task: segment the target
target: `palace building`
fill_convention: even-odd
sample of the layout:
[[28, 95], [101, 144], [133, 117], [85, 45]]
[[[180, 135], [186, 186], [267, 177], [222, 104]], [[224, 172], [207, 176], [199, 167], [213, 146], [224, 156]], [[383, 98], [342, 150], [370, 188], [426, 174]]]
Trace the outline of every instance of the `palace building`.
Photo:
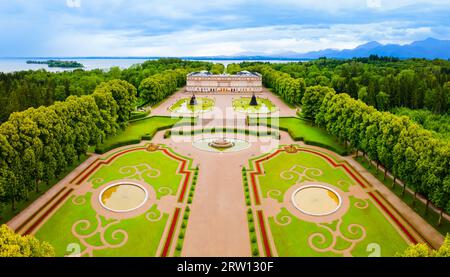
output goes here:
[[242, 71], [232, 75], [223, 74], [215, 75], [207, 71], [202, 71], [198, 72], [193, 72], [187, 75], [187, 79], [186, 92], [230, 92], [243, 93], [241, 92], [256, 93], [262, 91], [262, 76], [257, 73], [246, 71]]

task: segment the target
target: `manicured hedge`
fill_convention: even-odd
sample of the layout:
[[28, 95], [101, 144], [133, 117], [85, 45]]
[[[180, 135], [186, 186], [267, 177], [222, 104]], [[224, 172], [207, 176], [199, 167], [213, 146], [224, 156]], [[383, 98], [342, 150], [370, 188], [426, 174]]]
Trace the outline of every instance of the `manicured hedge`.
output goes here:
[[[187, 205], [182, 218], [181, 228], [176, 247], [176, 250], [174, 256], [178, 257], [182, 254], [181, 253], [183, 247], [185, 236], [185, 232], [188, 224], [188, 220], [190, 215], [190, 207], [191, 206]], [[188, 196], [188, 204], [191, 204], [195, 191], [195, 189], [197, 182], [199, 168], [198, 165], [195, 169], [194, 174]]]
[[134, 111], [133, 113], [132, 111], [130, 118], [130, 122], [135, 121], [133, 120], [141, 119], [147, 117], [150, 113], [150, 111], [145, 111], [147, 112], [141, 111]]
[[117, 148], [128, 145], [136, 144], [140, 142], [142, 140], [138, 139], [134, 139], [132, 140], [124, 141], [116, 143], [111, 145], [105, 146], [100, 146], [96, 147], [95, 152], [95, 153], [100, 154], [102, 154], [114, 149]]
[[[208, 133], [214, 134], [219, 133], [231, 133], [238, 134], [253, 135], [258, 137], [267, 136], [271, 136], [278, 137], [280, 133], [271, 131], [267, 132], [256, 131], [252, 130], [245, 129], [231, 128], [219, 128], [211, 127], [213, 128], [208, 128], [191, 130], [187, 131], [183, 130], [176, 130], [176, 132], [170, 131], [170, 135], [191, 135], [191, 136], [199, 134]], [[166, 135], [169, 136], [169, 134]]]
[[[102, 154], [111, 150], [115, 148], [127, 145], [136, 144], [143, 140], [152, 140], [155, 134], [159, 131], [166, 130], [172, 128], [176, 123], [178, 127], [179, 126], [190, 126], [195, 124], [195, 118], [186, 118], [181, 117], [173, 119], [179, 119], [179, 121], [175, 123], [164, 126], [161, 126], [151, 130], [147, 133], [142, 134], [140, 138], [135, 137], [131, 139], [126, 139], [126, 140], [111, 144], [105, 143], [96, 147], [95, 152], [99, 154]], [[162, 116], [155, 116], [151, 117], [148, 117], [135, 120], [129, 123], [134, 123], [145, 120], [148, 120], [152, 118], [172, 118], [174, 117]], [[126, 133], [126, 128], [125, 131]]]
[[[249, 117], [247, 120], [249, 126], [266, 126], [270, 128], [276, 128], [283, 131], [287, 132], [294, 141], [302, 141], [306, 144], [321, 147], [332, 151], [337, 153], [341, 155], [348, 155], [348, 150], [343, 147], [340, 149], [329, 144], [315, 140], [307, 138], [304, 136], [294, 134], [296, 133], [291, 129], [284, 126], [279, 126], [281, 125], [280, 121], [284, 119], [294, 119], [303, 120], [304, 123], [306, 120], [298, 118], [292, 117], [280, 117], [277, 124], [272, 124], [272, 118], [268, 117]], [[309, 128], [316, 129], [321, 129], [318, 127], [312, 126], [308, 126]], [[332, 137], [332, 136], [327, 134], [327, 137]], [[305, 133], [309, 130], [305, 129]], [[333, 140], [337, 140], [335, 137]]]

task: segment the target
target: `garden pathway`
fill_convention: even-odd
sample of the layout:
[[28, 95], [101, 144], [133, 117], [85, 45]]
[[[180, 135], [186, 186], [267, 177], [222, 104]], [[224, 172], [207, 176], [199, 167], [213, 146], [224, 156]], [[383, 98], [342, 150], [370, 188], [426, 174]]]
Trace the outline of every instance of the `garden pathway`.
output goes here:
[[[294, 143], [286, 132], [281, 132], [281, 141], [265, 138], [246, 137], [252, 141], [250, 147], [239, 152], [231, 153], [215, 153], [198, 150], [192, 146], [192, 140], [190, 136], [183, 137], [173, 136], [169, 139], [163, 139], [163, 132], [158, 132], [152, 142], [166, 144], [178, 153], [193, 158], [194, 165], [199, 164], [200, 168], [195, 194], [191, 206], [191, 212], [186, 232], [182, 254], [184, 256], [251, 256], [251, 249], [246, 214], [247, 210], [242, 182], [241, 170], [242, 166], [247, 166], [248, 160], [267, 152], [281, 144], [289, 144]], [[378, 190], [382, 193], [385, 198], [435, 247], [442, 243], [443, 237], [380, 182], [350, 157], [341, 157], [346, 160]], [[240, 97], [240, 94], [213, 94], [216, 101], [216, 107], [214, 111], [202, 114], [204, 127], [224, 126], [242, 128], [245, 124], [245, 114], [234, 112], [230, 107], [232, 98]], [[96, 159], [98, 155], [93, 155], [7, 224], [14, 229], [21, 224], [35, 211], [50, 199], [61, 187], [66, 185], [72, 178], [82, 171]], [[167, 108], [178, 99], [191, 96], [181, 90], [152, 110], [152, 115], [171, 115]], [[296, 110], [290, 108], [276, 96], [266, 90], [259, 96], [269, 98], [280, 109], [279, 116], [295, 116]], [[336, 154], [325, 149], [312, 146], [306, 146], [331, 153]], [[301, 146], [305, 146], [302, 142], [294, 142]], [[206, 95], [198, 94], [200, 98]], [[243, 135], [237, 135], [237, 139]]]
[[[187, 137], [177, 137], [173, 136], [169, 139], [164, 139], [161, 131], [152, 141], [167, 144], [178, 153], [189, 156], [200, 166], [199, 175], [186, 234], [182, 252], [182, 256], [251, 256], [250, 240], [246, 215], [247, 210], [241, 175], [242, 166], [246, 166], [249, 159], [256, 156], [261, 155], [279, 145], [280, 141], [266, 137], [259, 139], [242, 135], [233, 136], [237, 138], [244, 138], [248, 140], [253, 140], [250, 147], [242, 151], [231, 153], [216, 153], [199, 150], [192, 146], [192, 141], [205, 136]], [[214, 111], [200, 115], [203, 122], [208, 125], [202, 127], [225, 126], [229, 127], [245, 128], [245, 114], [235, 112], [230, 108], [232, 99], [243, 95], [237, 94], [214, 94], [216, 101]], [[179, 92], [153, 110], [152, 114], [169, 115], [167, 108], [179, 98], [191, 96], [190, 94]], [[280, 109], [280, 114], [284, 116], [295, 115], [295, 111], [289, 108], [278, 98], [265, 90], [260, 97], [269, 97]], [[281, 143], [289, 144], [293, 142], [287, 134], [282, 134]], [[207, 95], [198, 95], [199, 98]]]

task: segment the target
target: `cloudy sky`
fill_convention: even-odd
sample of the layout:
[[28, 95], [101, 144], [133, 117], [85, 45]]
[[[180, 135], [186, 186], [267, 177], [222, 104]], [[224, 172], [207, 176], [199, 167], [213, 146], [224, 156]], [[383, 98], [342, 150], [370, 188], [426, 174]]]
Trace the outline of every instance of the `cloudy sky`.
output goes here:
[[49, 56], [189, 56], [232, 55], [242, 53], [280, 53], [294, 51], [299, 53], [328, 48], [342, 49], [355, 47], [363, 43], [374, 40], [384, 43], [395, 43], [404, 44], [430, 37], [441, 39], [450, 39], [450, 0], [246, 0], [56, 0], [0, 0], [0, 57]]

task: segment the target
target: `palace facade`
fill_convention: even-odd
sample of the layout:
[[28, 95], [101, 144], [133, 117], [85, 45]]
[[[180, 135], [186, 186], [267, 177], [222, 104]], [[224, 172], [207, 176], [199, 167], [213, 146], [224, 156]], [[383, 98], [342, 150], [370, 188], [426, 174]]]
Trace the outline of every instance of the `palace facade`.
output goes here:
[[194, 72], [187, 75], [187, 79], [186, 92], [230, 92], [243, 93], [241, 92], [256, 93], [262, 91], [262, 77], [260, 74], [247, 71], [242, 71], [232, 75], [223, 74], [215, 75], [207, 71], [203, 71], [199, 72]]

